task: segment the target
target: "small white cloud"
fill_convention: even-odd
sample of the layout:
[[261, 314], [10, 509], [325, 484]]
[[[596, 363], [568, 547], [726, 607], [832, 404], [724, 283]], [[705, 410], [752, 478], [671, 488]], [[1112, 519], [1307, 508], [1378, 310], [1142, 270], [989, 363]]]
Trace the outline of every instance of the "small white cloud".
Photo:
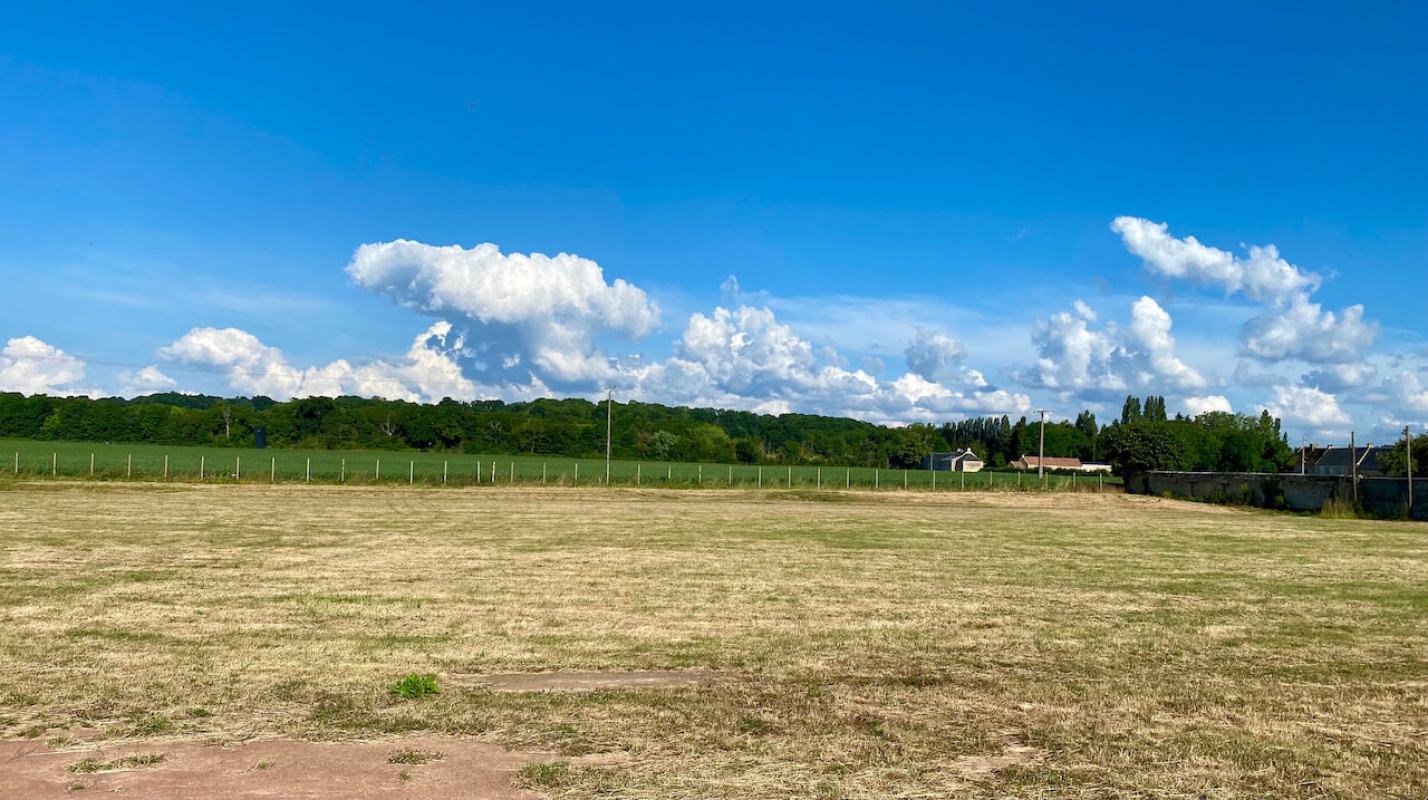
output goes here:
[[1182, 404], [1185, 414], [1192, 418], [1208, 412], [1215, 412], [1232, 413], [1233, 409], [1229, 400], [1225, 396], [1212, 395], [1201, 397], [1188, 397], [1183, 399]]
[[1073, 308], [1078, 316], [1089, 322], [1093, 322], [1097, 320], [1097, 313], [1090, 306], [1080, 299], [1073, 301]]
[[150, 365], [136, 371], [122, 371], [119, 376], [123, 387], [120, 393], [127, 397], [131, 397], [174, 390], [178, 385], [177, 381], [165, 374], [155, 365]]
[[927, 328], [917, 327], [915, 340], [905, 349], [904, 354], [910, 372], [929, 381], [946, 381], [958, 378], [961, 372], [961, 363], [966, 354], [965, 348], [958, 342], [942, 333]]
[[25, 394], [70, 395], [86, 395], [94, 393], [76, 386], [84, 378], [86, 366], [83, 361], [33, 336], [23, 336], [9, 339], [5, 348], [0, 353], [0, 390]]
[[1237, 362], [1233, 378], [1240, 386], [1267, 387], [1286, 384], [1293, 379], [1268, 370], [1262, 369], [1253, 361], [1242, 359]]
[[846, 368], [850, 363], [848, 358], [839, 353], [835, 347], [829, 345], [821, 348], [820, 353], [825, 363], [842, 368]]

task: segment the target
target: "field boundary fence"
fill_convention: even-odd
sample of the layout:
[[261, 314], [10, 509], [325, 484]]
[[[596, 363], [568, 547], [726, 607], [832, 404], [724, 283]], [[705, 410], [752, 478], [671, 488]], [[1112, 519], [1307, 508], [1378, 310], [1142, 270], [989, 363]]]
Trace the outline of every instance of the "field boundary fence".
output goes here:
[[8, 470], [0, 466], [0, 475], [16, 479], [46, 479], [223, 484], [302, 484], [447, 486], [536, 485], [580, 487], [611, 486], [663, 488], [741, 488], [828, 491], [1043, 491], [1088, 492], [1119, 490], [1120, 482], [1103, 475], [1035, 473], [985, 471], [972, 473], [825, 465], [719, 464], [558, 457], [406, 452], [265, 450], [142, 445], [10, 441]]

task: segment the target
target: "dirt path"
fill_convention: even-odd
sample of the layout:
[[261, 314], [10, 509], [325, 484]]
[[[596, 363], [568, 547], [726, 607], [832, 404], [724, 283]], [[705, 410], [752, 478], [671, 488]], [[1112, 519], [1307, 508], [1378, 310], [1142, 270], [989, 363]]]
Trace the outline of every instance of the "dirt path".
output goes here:
[[209, 745], [194, 741], [162, 740], [80, 746], [55, 750], [40, 741], [0, 741], [0, 797], [33, 799], [112, 795], [161, 800], [220, 800], [270, 798], [285, 800], [335, 800], [339, 798], [441, 798], [445, 800], [528, 800], [538, 795], [517, 789], [512, 779], [523, 765], [551, 757], [549, 753], [511, 752], [487, 743], [430, 738], [392, 741], [327, 743], [275, 740], [229, 745]]

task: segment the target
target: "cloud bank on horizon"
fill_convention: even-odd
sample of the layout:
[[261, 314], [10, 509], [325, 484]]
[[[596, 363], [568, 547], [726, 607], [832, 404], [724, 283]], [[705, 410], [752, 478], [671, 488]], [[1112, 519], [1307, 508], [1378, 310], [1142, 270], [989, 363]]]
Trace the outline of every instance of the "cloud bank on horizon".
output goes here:
[[[1126, 394], [1165, 394], [1183, 412], [1269, 410], [1290, 428], [1323, 439], [1346, 439], [1353, 420], [1338, 396], [1349, 390], [1376, 415], [1373, 424], [1384, 431], [1428, 420], [1428, 391], [1419, 361], [1373, 352], [1380, 329], [1357, 304], [1332, 312], [1313, 300], [1325, 278], [1287, 262], [1273, 245], [1250, 246], [1241, 255], [1170, 234], [1168, 225], [1126, 215], [1109, 225], [1151, 278], [1216, 291], [1245, 307], [1237, 339], [1207, 364], [1178, 353], [1171, 311], [1147, 294], [1131, 302], [1124, 321], [1106, 320], [1082, 298], [1045, 319], [1026, 320], [1035, 360], [1025, 364], [979, 364], [977, 342], [909, 322], [900, 377], [882, 378], [883, 358], [865, 357], [859, 370], [833, 346], [818, 346], [726, 281], [720, 304], [664, 329], [661, 308], [642, 288], [622, 279], [608, 280], [599, 263], [574, 255], [506, 254], [490, 242], [469, 249], [402, 240], [360, 245], [345, 268], [354, 285], [430, 319], [403, 355], [376, 359], [339, 359], [325, 365], [294, 366], [282, 350], [239, 328], [197, 327], [155, 353], [158, 363], [122, 373], [120, 393], [134, 395], [183, 387], [163, 369], [219, 372], [234, 392], [278, 398], [352, 394], [431, 402], [445, 398], [522, 400], [546, 396], [595, 396], [612, 386], [624, 399], [777, 413], [798, 412], [857, 417], [878, 423], [935, 422], [977, 415], [1019, 416], [1042, 404], [1070, 416], [1083, 407], [1114, 414]], [[32, 336], [19, 336], [0, 351], [0, 389], [32, 393], [101, 395], [85, 384], [86, 362]], [[669, 337], [669, 356], [650, 358], [639, 350], [660, 331]], [[1236, 407], [1228, 394], [1259, 396]], [[1231, 375], [1218, 374], [1229, 360], [1236, 364]]]

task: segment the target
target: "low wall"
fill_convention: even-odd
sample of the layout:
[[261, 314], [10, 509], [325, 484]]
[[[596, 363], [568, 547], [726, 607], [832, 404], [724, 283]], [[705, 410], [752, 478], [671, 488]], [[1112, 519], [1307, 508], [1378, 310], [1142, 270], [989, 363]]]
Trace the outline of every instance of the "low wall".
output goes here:
[[[1282, 507], [1297, 511], [1318, 511], [1332, 498], [1351, 503], [1354, 495], [1350, 476], [1243, 473], [1151, 472], [1126, 481], [1128, 492], [1147, 494], [1168, 494], [1206, 500], [1249, 503], [1260, 507]], [[1407, 507], [1407, 480], [1403, 478], [1359, 478], [1359, 504], [1372, 515], [1390, 518], [1400, 517]], [[1414, 480], [1412, 518], [1428, 520], [1428, 480]]]

